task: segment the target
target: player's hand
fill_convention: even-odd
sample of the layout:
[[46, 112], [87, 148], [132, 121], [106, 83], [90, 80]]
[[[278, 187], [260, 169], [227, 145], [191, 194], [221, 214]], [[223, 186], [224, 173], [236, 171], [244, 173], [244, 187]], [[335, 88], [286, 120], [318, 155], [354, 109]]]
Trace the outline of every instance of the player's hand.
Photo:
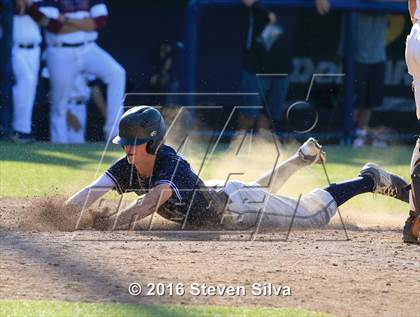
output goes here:
[[116, 214], [118, 211], [117, 209], [113, 208], [115, 210], [110, 210], [112, 209], [108, 206], [103, 206], [103, 205], [106, 201], [103, 197], [99, 202], [97, 207], [95, 210], [91, 210], [96, 216], [97, 217], [110, 217]]
[[18, 15], [24, 15], [26, 10], [27, 4], [25, 0], [16, 0], [16, 11]]
[[317, 11], [320, 15], [324, 15], [329, 13], [330, 8], [330, 4], [329, 0], [315, 0], [315, 4]]
[[258, 0], [242, 0], [243, 4], [246, 6], [250, 7]]
[[269, 21], [271, 24], [275, 24], [277, 20], [276, 14], [274, 12], [270, 12], [268, 16], [269, 20]]
[[81, 125], [77, 117], [69, 110], [67, 112], [67, 117], [66, 115], [67, 123], [68, 127], [76, 132], [77, 132], [81, 129]]

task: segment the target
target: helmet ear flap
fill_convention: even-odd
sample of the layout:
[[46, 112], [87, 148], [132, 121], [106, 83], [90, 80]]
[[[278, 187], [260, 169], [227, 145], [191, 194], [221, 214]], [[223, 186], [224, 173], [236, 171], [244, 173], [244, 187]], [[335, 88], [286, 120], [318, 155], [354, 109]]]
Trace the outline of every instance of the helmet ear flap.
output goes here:
[[151, 155], [157, 154], [156, 153], [157, 147], [157, 143], [155, 141], [151, 140], [147, 142], [146, 147], [146, 152]]

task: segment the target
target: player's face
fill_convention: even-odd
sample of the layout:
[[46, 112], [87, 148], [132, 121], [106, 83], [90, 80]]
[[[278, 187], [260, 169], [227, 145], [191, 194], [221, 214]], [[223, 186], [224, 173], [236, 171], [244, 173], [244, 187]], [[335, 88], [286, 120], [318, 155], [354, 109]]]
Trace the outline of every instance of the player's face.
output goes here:
[[130, 164], [135, 164], [140, 161], [144, 159], [144, 158], [147, 154], [146, 148], [146, 144], [142, 144], [142, 145], [133, 146], [129, 145], [123, 147], [125, 152], [127, 156], [127, 159]]

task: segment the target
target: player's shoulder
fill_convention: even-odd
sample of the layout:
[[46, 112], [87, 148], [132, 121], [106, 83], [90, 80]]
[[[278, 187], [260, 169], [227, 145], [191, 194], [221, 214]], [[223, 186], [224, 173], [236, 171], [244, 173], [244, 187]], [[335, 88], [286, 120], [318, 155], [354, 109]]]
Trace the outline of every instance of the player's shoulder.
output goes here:
[[189, 164], [185, 158], [169, 145], [164, 145], [159, 148], [159, 149], [157, 153], [157, 159], [156, 159], [158, 167], [167, 167], [175, 165], [180, 166], [178, 167], [184, 166], [189, 168]]
[[167, 145], [162, 145], [159, 149], [157, 153], [157, 159], [160, 160], [179, 160], [186, 161], [185, 157], [184, 157], [173, 148], [171, 146]]
[[165, 157], [178, 156], [178, 155], [175, 149], [174, 149], [170, 146], [165, 144], [161, 146], [160, 146], [158, 150], [157, 155], [159, 157]]

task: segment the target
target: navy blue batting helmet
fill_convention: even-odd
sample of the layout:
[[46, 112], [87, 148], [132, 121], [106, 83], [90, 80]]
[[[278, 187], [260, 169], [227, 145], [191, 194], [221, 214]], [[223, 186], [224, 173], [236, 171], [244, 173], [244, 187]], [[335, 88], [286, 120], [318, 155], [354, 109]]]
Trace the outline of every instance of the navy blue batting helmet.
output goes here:
[[159, 111], [152, 107], [148, 106], [138, 106], [130, 109], [123, 114], [119, 123], [119, 134], [113, 139], [113, 143], [123, 145], [121, 146], [132, 145], [139, 145], [147, 143], [147, 150], [150, 154], [154, 154], [161, 143], [166, 132], [165, 124], [162, 116]]

